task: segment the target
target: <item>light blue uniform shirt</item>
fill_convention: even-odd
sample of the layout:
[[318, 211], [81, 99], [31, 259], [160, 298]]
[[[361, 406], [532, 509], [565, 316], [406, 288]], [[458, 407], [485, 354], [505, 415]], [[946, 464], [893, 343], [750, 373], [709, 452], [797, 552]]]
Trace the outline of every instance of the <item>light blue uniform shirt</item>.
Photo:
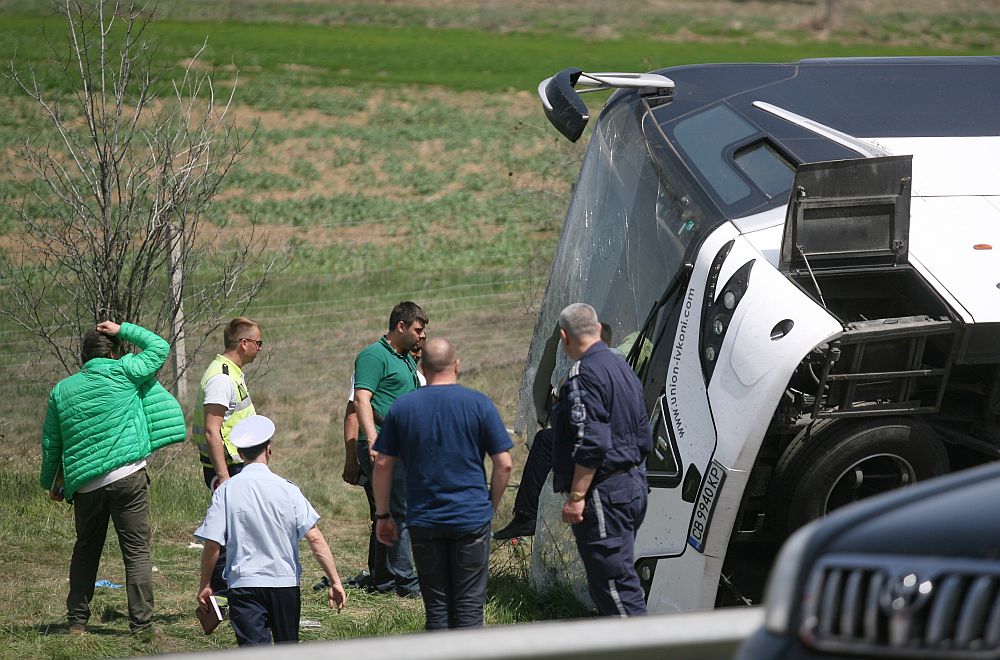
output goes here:
[[194, 534], [199, 539], [214, 541], [226, 547], [226, 564], [223, 575], [231, 588], [256, 587], [298, 587], [301, 570], [298, 554], [298, 543], [319, 519], [319, 515], [294, 484], [272, 473], [265, 464], [253, 463], [244, 467], [242, 471], [222, 484], [214, 493], [204, 521]]

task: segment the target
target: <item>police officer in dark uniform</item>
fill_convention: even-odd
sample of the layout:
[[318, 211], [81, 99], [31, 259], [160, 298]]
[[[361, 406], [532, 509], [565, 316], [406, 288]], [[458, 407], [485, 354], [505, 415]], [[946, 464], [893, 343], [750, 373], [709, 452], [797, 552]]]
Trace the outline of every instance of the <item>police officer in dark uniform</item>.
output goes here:
[[586, 572], [590, 594], [601, 615], [632, 616], [646, 613], [645, 597], [634, 565], [635, 534], [645, 515], [648, 488], [643, 464], [652, 447], [652, 435], [644, 405], [641, 383], [621, 355], [609, 349], [600, 339], [600, 326], [596, 311], [590, 305], [575, 303], [562, 310], [559, 321], [561, 341], [568, 357], [576, 361], [560, 393], [560, 401], [554, 410], [553, 485], [555, 492], [568, 494], [562, 513], [563, 521], [571, 525]]

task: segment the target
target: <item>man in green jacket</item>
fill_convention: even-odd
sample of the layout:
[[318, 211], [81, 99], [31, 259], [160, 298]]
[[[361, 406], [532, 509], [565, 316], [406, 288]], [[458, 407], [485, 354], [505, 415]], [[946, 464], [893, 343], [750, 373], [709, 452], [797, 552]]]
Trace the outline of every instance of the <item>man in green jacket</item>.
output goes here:
[[[41, 487], [49, 490], [61, 472], [65, 484], [64, 498], [74, 504], [76, 539], [70, 566], [70, 584], [67, 605], [70, 633], [79, 634], [85, 632], [109, 520], [113, 519], [125, 566], [130, 629], [135, 633], [150, 629], [153, 612], [153, 590], [146, 458], [158, 448], [185, 439], [186, 429], [183, 414], [177, 401], [156, 382], [155, 375], [167, 359], [170, 345], [159, 336], [134, 324], [103, 321], [84, 335], [81, 354], [83, 365], [79, 372], [57, 383], [50, 393], [42, 435]], [[138, 354], [122, 352], [121, 339], [142, 349]]]

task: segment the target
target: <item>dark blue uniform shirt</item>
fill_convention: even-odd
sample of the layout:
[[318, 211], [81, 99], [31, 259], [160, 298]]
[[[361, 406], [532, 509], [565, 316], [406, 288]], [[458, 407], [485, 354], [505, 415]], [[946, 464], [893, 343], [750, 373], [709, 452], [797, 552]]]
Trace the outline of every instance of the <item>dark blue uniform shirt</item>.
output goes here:
[[576, 463], [596, 470], [595, 483], [607, 476], [634, 466], [641, 466], [652, 448], [652, 434], [645, 408], [641, 382], [621, 355], [611, 350], [601, 341], [587, 349], [570, 371], [570, 376], [560, 390], [560, 400], [554, 409], [553, 486], [556, 492], [570, 491]]

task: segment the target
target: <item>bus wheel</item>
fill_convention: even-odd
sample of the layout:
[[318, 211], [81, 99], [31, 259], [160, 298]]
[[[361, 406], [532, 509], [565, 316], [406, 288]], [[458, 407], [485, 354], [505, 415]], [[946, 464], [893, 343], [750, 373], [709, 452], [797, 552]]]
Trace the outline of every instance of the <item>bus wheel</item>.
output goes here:
[[801, 442], [793, 442], [781, 462], [784, 466], [779, 476], [779, 499], [776, 509], [784, 520], [784, 530], [788, 533], [844, 505], [946, 473], [949, 467], [948, 454], [942, 442], [932, 429], [917, 418], [875, 418], [854, 422], [841, 421], [823, 426], [822, 430]]

